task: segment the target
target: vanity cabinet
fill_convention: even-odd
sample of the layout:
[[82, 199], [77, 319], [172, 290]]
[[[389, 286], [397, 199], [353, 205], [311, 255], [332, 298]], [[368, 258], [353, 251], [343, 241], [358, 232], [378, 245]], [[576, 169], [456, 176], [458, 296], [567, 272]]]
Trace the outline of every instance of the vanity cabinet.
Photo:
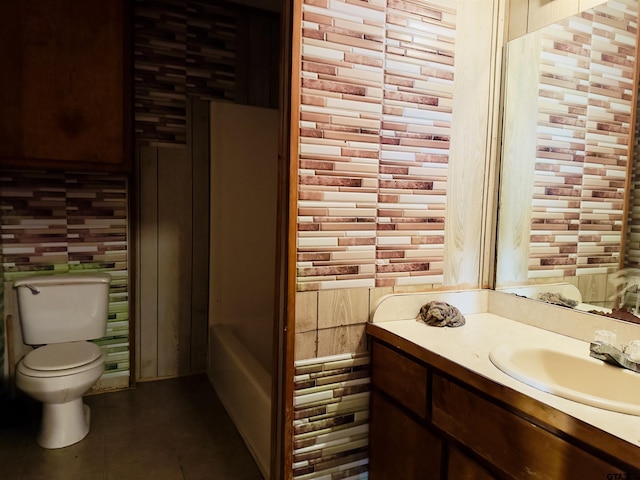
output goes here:
[[130, 168], [131, 106], [129, 39], [128, 2], [117, 0], [102, 2], [79, 0], [12, 0], [2, 4], [3, 25], [0, 31], [0, 61], [2, 65], [2, 88], [0, 92], [0, 167], [25, 167], [92, 170], [125, 171]]
[[371, 394], [370, 414], [372, 420], [370, 426], [370, 459], [369, 474], [371, 478], [388, 479], [423, 479], [440, 478], [442, 449], [443, 441], [434, 432], [424, 427], [420, 422], [415, 420], [411, 414], [384, 395], [375, 392]]
[[[640, 475], [638, 448], [524, 395], [505, 387], [371, 324], [366, 329], [372, 338], [372, 387], [370, 429], [370, 479], [375, 480], [392, 478], [415, 479], [429, 478], [472, 479], [507, 478], [512, 479], [561, 479], [570, 478], [591, 479], [626, 478], [625, 474]], [[615, 456], [619, 447], [622, 457]]]

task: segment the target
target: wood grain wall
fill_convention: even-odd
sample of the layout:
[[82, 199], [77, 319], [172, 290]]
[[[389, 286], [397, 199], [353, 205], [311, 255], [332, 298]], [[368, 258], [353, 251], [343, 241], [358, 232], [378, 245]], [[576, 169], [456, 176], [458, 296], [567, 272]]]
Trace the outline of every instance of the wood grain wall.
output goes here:
[[527, 33], [535, 31], [545, 26], [563, 19], [606, 2], [606, 0], [509, 0], [508, 20], [506, 28], [508, 32], [506, 36], [507, 41], [521, 36]]
[[138, 260], [139, 264], [136, 336], [136, 372], [139, 380], [176, 376], [202, 371], [206, 368], [208, 289], [208, 242], [209, 222], [208, 211], [209, 195], [208, 102], [190, 101], [188, 112], [189, 134], [187, 147], [138, 147], [139, 206], [138, 217]]

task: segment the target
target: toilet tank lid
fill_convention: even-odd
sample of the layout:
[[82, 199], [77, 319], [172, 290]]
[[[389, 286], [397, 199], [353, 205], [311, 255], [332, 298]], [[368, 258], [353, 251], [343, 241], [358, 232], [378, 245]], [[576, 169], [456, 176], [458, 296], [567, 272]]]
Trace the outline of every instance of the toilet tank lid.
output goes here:
[[33, 275], [19, 279], [14, 282], [14, 287], [19, 287], [25, 285], [46, 285], [69, 284], [103, 283], [109, 283], [111, 280], [111, 276], [106, 273], [93, 273], [79, 274], [61, 274]]

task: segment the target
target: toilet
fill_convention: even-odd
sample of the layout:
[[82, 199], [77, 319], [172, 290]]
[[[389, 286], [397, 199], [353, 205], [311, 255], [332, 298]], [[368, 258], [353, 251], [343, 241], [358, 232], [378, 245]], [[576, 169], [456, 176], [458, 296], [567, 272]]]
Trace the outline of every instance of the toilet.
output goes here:
[[63, 448], [81, 441], [89, 433], [90, 417], [89, 407], [83, 404], [82, 397], [103, 374], [105, 356], [101, 348], [90, 341], [105, 336], [108, 310], [110, 276], [106, 274], [69, 274], [65, 275], [42, 275], [25, 277], [14, 282], [17, 296], [21, 330], [24, 343], [35, 347], [18, 362], [15, 376], [16, 386], [26, 394], [43, 403], [42, 421], [36, 442], [42, 447], [49, 449]]

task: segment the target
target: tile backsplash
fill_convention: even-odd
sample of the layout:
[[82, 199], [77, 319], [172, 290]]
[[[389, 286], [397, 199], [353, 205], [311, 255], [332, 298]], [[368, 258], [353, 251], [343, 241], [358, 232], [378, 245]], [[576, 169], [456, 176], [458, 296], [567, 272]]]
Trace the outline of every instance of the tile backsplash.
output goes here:
[[[111, 277], [109, 311], [107, 335], [97, 342], [106, 352], [105, 373], [98, 386], [128, 386], [130, 349], [129, 336], [128, 239], [128, 181], [126, 176], [117, 174], [34, 171], [2, 171], [0, 175], [0, 224], [3, 282], [10, 282], [22, 276], [37, 274], [49, 274], [94, 271], [110, 273]], [[6, 343], [3, 337], [0, 343]]]

